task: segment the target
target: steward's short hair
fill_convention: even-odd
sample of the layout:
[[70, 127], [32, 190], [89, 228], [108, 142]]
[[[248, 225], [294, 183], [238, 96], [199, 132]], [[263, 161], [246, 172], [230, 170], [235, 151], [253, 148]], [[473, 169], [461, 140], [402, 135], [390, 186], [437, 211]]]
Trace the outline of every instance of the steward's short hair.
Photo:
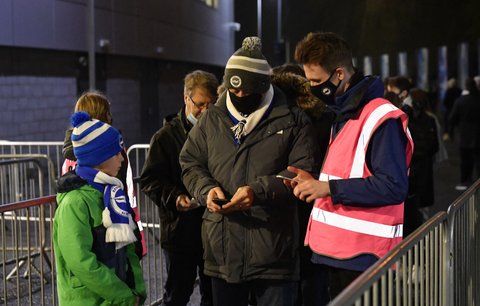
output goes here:
[[331, 32], [310, 32], [302, 40], [297, 43], [295, 51], [295, 60], [301, 64], [317, 64], [329, 72], [333, 72], [337, 67], [345, 67], [353, 70], [352, 57], [352, 53], [351, 49], [345, 40], [336, 34]]

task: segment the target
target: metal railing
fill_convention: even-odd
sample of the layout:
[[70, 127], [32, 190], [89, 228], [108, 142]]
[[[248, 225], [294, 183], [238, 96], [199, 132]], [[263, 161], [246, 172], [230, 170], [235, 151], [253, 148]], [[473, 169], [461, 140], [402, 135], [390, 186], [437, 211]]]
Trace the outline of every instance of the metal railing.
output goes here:
[[41, 197], [45, 194], [55, 194], [55, 181], [54, 166], [52, 161], [47, 155], [39, 154], [16, 154], [0, 155], [0, 205], [8, 203], [12, 203], [24, 200]]
[[[366, 271], [329, 304], [331, 305], [474, 305], [480, 303], [480, 266], [476, 263], [480, 257], [480, 244], [479, 205], [480, 179], [449, 207], [448, 213], [440, 212], [430, 219], [385, 256]], [[3, 260], [3, 282], [0, 296], [5, 304], [15, 296], [18, 305], [28, 303], [32, 304], [32, 296], [43, 295], [37, 300], [51, 304], [56, 304], [55, 288], [50, 270], [45, 274], [44, 264], [48, 265], [51, 247], [51, 227], [39, 224], [41, 219], [50, 224], [54, 202], [44, 204], [41, 199], [1, 206], [1, 220]], [[154, 203], [141, 191], [138, 181], [149, 147], [148, 143], [130, 146], [127, 152], [132, 169], [137, 197], [137, 203], [145, 233], [148, 251], [142, 262], [148, 297], [146, 305], [157, 305], [162, 300], [165, 270], [159, 241], [160, 233], [158, 210]], [[36, 288], [34, 282], [23, 287], [19, 275], [27, 280], [34, 279], [38, 274], [41, 279], [47, 279], [45, 287]], [[48, 167], [52, 174], [46, 177], [57, 177], [62, 163], [52, 161], [56, 170], [51, 170], [51, 163]], [[47, 214], [27, 208], [25, 203], [35, 206], [50, 207]], [[41, 242], [31, 242], [26, 246], [22, 244], [27, 233]], [[5, 142], [0, 142], [0, 156], [5, 153]], [[20, 210], [14, 214], [5, 208]], [[22, 180], [28, 176], [20, 176], [14, 179]], [[1, 176], [0, 166], [0, 184], [5, 181]], [[24, 288], [28, 288], [24, 296], [22, 296]], [[60, 148], [62, 143], [53, 143]], [[59, 148], [54, 155], [59, 156]], [[41, 234], [41, 227], [46, 230]], [[39, 257], [40, 263], [35, 262]]]
[[[56, 205], [55, 196], [41, 198], [0, 206], [0, 243], [2, 263], [1, 273], [2, 281], [0, 288], [0, 303], [23, 305], [27, 304], [56, 305], [56, 296], [53, 248], [53, 218]], [[148, 250], [147, 254], [141, 262], [147, 293], [146, 305], [158, 305], [161, 301], [163, 293], [163, 276], [165, 272], [158, 238], [160, 233], [158, 224], [150, 222], [154, 219], [159, 220], [156, 209], [151, 205], [152, 212], [145, 212], [145, 206], [143, 206], [143, 216], [147, 216], [143, 225], [148, 230], [145, 235]]]
[[55, 273], [52, 233], [53, 229], [52, 218], [56, 204], [54, 196], [39, 198], [0, 206], [0, 230], [1, 270], [0, 299], [5, 306], [14, 304], [21, 305], [57, 305], [56, 296]]
[[134, 187], [136, 192], [138, 209], [141, 218], [144, 231], [145, 240], [147, 245], [147, 256], [141, 261], [144, 268], [144, 277], [146, 281], [147, 297], [146, 305], [158, 305], [161, 301], [163, 296], [164, 290], [163, 286], [165, 273], [163, 254], [162, 255], [160, 244], [160, 219], [157, 206], [142, 192], [138, 181], [148, 152], [149, 144], [137, 144], [128, 148], [127, 153], [132, 171], [132, 175], [134, 179]]
[[448, 305], [480, 305], [480, 222], [479, 218], [480, 208], [480, 180], [476, 180], [478, 181], [456, 200], [450, 206], [448, 210], [449, 222], [449, 253], [451, 260], [449, 267], [449, 283], [448, 287], [451, 291], [450, 297]]
[[29, 154], [27, 155], [36, 154], [45, 155], [49, 157], [53, 163], [55, 177], [59, 177], [61, 174], [61, 169], [64, 159], [62, 154], [63, 142], [32, 142], [12, 141], [0, 140], [0, 155], [15, 155], [17, 154], [22, 155]]
[[329, 305], [333, 306], [356, 305], [354, 306], [369, 305], [477, 305], [480, 301], [480, 265], [476, 264], [480, 257], [480, 239], [479, 206], [480, 179], [449, 207], [448, 213], [440, 212], [425, 223], [361, 275], [333, 300]]

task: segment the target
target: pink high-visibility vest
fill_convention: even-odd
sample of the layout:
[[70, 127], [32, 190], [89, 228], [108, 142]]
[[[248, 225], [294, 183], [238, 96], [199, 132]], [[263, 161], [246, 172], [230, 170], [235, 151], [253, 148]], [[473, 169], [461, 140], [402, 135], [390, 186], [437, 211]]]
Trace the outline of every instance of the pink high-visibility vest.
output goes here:
[[[310, 217], [304, 244], [309, 245], [312, 250], [318, 254], [338, 259], [347, 259], [362, 254], [373, 254], [380, 258], [382, 257], [402, 240], [403, 229], [404, 203], [375, 207], [366, 207], [338, 204], [333, 204], [330, 196], [316, 199]], [[406, 147], [406, 159], [407, 169], [410, 164], [413, 151], [413, 142], [407, 128], [408, 118], [405, 113], [384, 99], [380, 98], [371, 101], [361, 110], [357, 117], [350, 119], [331, 142], [323, 165], [319, 180], [326, 181], [338, 179], [361, 178], [366, 178], [372, 175], [366, 164], [365, 158], [369, 142], [376, 129], [387, 119], [400, 119], [405, 133], [408, 139]]]

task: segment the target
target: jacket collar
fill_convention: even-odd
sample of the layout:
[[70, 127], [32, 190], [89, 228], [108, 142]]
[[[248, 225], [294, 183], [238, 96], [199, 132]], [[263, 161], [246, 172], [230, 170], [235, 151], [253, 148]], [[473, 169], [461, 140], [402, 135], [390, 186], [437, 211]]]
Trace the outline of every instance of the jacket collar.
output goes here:
[[373, 76], [363, 76], [362, 72], [357, 71], [351, 78], [351, 85], [347, 91], [342, 95], [337, 97], [335, 101], [335, 105], [331, 106], [331, 108], [336, 114], [335, 122], [340, 122], [345, 121], [355, 116], [359, 109], [361, 109], [367, 102], [376, 98], [383, 97], [384, 86], [379, 77]]
[[187, 119], [185, 114], [185, 110], [186, 106], [184, 104], [183, 106], [178, 113], [177, 116], [180, 122], [180, 124], [185, 134], [188, 134], [191, 129], [193, 126]]

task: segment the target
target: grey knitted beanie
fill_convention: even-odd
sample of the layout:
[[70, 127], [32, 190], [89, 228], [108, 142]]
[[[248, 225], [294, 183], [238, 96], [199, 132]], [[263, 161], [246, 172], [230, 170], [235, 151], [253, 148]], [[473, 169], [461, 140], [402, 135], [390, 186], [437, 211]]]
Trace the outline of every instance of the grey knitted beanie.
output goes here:
[[267, 91], [270, 86], [271, 78], [271, 68], [261, 51], [262, 46], [260, 38], [256, 37], [246, 37], [243, 42], [241, 48], [239, 49], [231, 56], [226, 65], [224, 76], [224, 81], [225, 87], [229, 89], [232, 88], [244, 90], [250, 93], [263, 93]]

